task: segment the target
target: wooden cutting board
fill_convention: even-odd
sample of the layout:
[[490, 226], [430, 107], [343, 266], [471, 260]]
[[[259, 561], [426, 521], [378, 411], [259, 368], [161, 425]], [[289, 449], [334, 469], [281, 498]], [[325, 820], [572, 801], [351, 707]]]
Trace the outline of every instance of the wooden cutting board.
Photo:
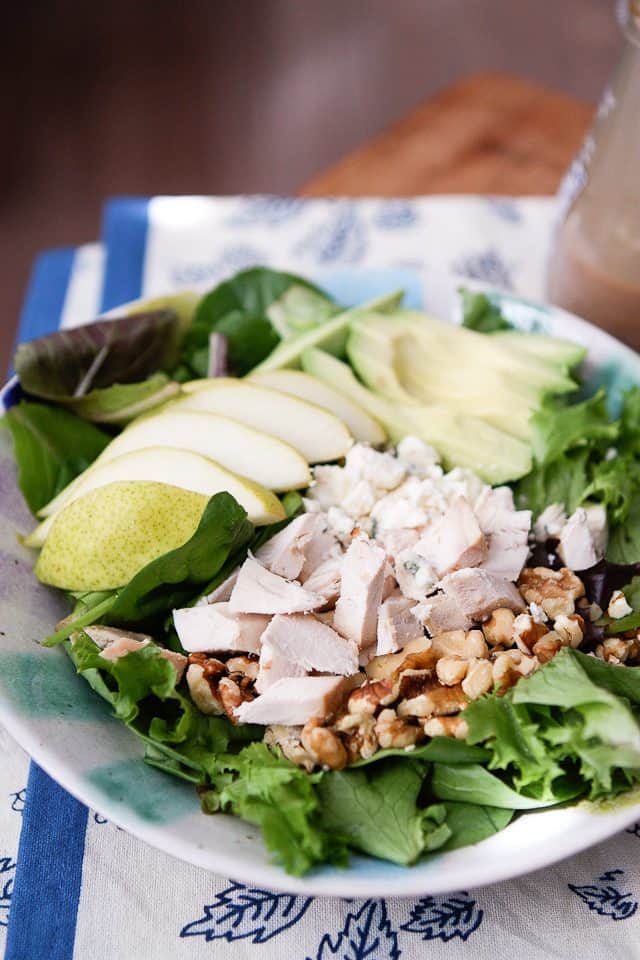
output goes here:
[[384, 196], [442, 193], [548, 194], [556, 191], [562, 176], [579, 147], [593, 116], [593, 108], [582, 101], [513, 76], [489, 73], [472, 76], [457, 83], [423, 104], [399, 122], [308, 182], [300, 192], [306, 196], [338, 195], [361, 196], [371, 195]]

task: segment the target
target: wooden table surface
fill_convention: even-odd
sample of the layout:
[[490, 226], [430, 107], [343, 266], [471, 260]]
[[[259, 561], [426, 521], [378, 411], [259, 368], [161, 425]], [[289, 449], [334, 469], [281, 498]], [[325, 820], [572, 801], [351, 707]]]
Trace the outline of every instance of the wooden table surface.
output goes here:
[[301, 191], [303, 195], [391, 196], [436, 193], [548, 194], [556, 191], [561, 178], [579, 147], [592, 118], [594, 108], [579, 100], [513, 76], [488, 73], [473, 76], [457, 83], [426, 102], [392, 127], [308, 182]]

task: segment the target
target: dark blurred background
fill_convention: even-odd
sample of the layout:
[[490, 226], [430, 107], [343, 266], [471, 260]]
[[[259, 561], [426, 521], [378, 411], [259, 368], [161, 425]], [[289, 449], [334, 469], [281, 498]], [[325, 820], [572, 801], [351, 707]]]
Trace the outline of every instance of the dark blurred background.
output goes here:
[[183, 0], [109, 0], [104, 4], [66, 0], [3, 4], [0, 38], [0, 287], [2, 291], [1, 356], [7, 353], [32, 258], [42, 248], [96, 239], [102, 201], [111, 194], [294, 192], [316, 173], [455, 79], [482, 70], [513, 72], [589, 100], [597, 99], [615, 58], [619, 37], [610, 0]]

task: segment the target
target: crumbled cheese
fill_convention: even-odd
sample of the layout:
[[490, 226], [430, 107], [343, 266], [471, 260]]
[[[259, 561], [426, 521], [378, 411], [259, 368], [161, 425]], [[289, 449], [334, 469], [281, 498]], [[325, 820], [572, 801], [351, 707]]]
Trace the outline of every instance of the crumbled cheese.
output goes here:
[[540, 605], [532, 601], [529, 606], [531, 616], [534, 622], [540, 624], [545, 624], [548, 620], [548, 616]]
[[405, 479], [406, 469], [403, 463], [391, 453], [377, 451], [365, 444], [360, 443], [352, 446], [346, 456], [344, 472], [349, 477], [351, 482], [366, 481], [375, 489], [384, 490], [393, 490]]
[[627, 601], [624, 593], [620, 590], [615, 590], [613, 593], [607, 609], [608, 615], [613, 619], [620, 619], [632, 613], [632, 608]]
[[440, 457], [436, 450], [416, 437], [408, 436], [400, 441], [397, 448], [397, 458], [405, 466], [408, 473], [424, 476], [432, 472], [435, 466], [442, 476], [442, 469], [439, 465]]
[[365, 480], [360, 480], [355, 484], [344, 498], [342, 502], [342, 508], [345, 513], [355, 518], [360, 518], [367, 517], [372, 511], [376, 502], [376, 497], [375, 492], [371, 484]]

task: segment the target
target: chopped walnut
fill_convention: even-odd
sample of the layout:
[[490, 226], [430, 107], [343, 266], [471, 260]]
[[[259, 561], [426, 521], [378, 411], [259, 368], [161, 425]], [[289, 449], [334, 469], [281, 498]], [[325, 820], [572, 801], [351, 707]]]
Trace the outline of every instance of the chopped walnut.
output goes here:
[[550, 631], [534, 644], [532, 652], [541, 664], [545, 663], [552, 659], [559, 651], [563, 645], [560, 636], [554, 631]]
[[348, 756], [344, 745], [336, 733], [322, 725], [323, 721], [317, 718], [313, 718], [304, 725], [301, 734], [301, 741], [302, 745], [309, 755], [319, 764], [330, 769], [339, 770], [346, 766], [348, 761]]
[[596, 647], [596, 656], [601, 659], [613, 664], [622, 664], [637, 661], [640, 656], [640, 640], [636, 638], [611, 637], [606, 639]]
[[520, 650], [514, 649], [499, 653], [493, 664], [493, 681], [498, 690], [503, 691], [514, 685], [520, 678], [533, 672], [539, 665], [536, 657], [524, 655]]
[[468, 733], [468, 723], [460, 716], [443, 716], [441, 717], [432, 717], [425, 720], [423, 724], [423, 730], [428, 737], [443, 736], [449, 736], [458, 739], [464, 739]]
[[461, 686], [464, 693], [470, 700], [474, 700], [489, 692], [493, 685], [493, 671], [491, 663], [487, 660], [479, 659], [470, 662], [466, 677], [462, 682]]
[[579, 647], [582, 642], [584, 631], [584, 622], [578, 614], [573, 614], [569, 616], [563, 615], [556, 618], [554, 625], [554, 631], [558, 634], [562, 641], [563, 645], [570, 646], [573, 648]]
[[406, 748], [414, 745], [425, 736], [421, 728], [411, 725], [400, 719], [392, 709], [387, 708], [382, 711], [376, 721], [375, 732], [381, 748]]
[[394, 684], [389, 680], [380, 680], [376, 681], [369, 681], [351, 693], [348, 700], [347, 709], [350, 714], [360, 715], [373, 714], [380, 708], [392, 703], [397, 697], [397, 691]]
[[584, 586], [580, 580], [572, 571], [565, 567], [555, 571], [545, 567], [525, 568], [520, 575], [518, 586], [527, 603], [537, 603], [550, 618], [554, 619], [562, 615], [569, 615], [574, 612], [575, 602], [585, 594]]
[[512, 644], [513, 628], [515, 617], [513, 611], [507, 608], [497, 608], [482, 626], [482, 630], [485, 640], [490, 646], [494, 646], [498, 645], [506, 647]]
[[460, 685], [446, 687], [433, 680], [427, 682], [422, 691], [409, 698], [401, 700], [397, 708], [398, 717], [425, 717], [447, 715], [458, 713], [468, 705], [468, 700]]
[[204, 665], [200, 663], [192, 663], [187, 667], [186, 679], [191, 698], [198, 709], [205, 715], [220, 715], [224, 713], [223, 705], [217, 691], [217, 683], [206, 676]]
[[536, 642], [542, 638], [549, 630], [544, 624], [537, 623], [530, 614], [520, 614], [514, 621], [513, 639], [519, 650], [526, 655], [530, 654]]
[[333, 728], [341, 734], [347, 750], [350, 763], [362, 758], [366, 759], [374, 755], [378, 748], [378, 742], [375, 730], [376, 721], [372, 714], [345, 714], [337, 720]]
[[253, 681], [257, 678], [259, 666], [259, 660], [255, 655], [251, 656], [247, 655], [240, 655], [229, 658], [226, 663], [226, 669], [230, 675], [237, 673]]
[[305, 749], [300, 740], [302, 728], [282, 725], [271, 725], [266, 727], [264, 738], [265, 743], [269, 748], [278, 747], [286, 758], [310, 772], [314, 769], [316, 762]]
[[225, 713], [229, 719], [234, 724], [238, 722], [235, 713], [235, 709], [242, 703], [254, 699], [254, 693], [241, 687], [235, 680], [229, 677], [222, 677], [218, 684], [218, 695], [223, 707]]
[[365, 666], [366, 674], [371, 679], [383, 679], [392, 677], [409, 655], [425, 653], [432, 649], [432, 641], [430, 637], [425, 636], [409, 642], [399, 653], [376, 656]]
[[433, 638], [433, 650], [438, 657], [447, 656], [458, 656], [466, 658], [486, 658], [488, 654], [488, 648], [482, 631], [478, 629], [467, 631], [457, 630], [440, 633]]
[[449, 686], [461, 683], [464, 679], [467, 673], [469, 661], [459, 656], [444, 656], [439, 659], [436, 665], [436, 673], [439, 680], [442, 684]]

